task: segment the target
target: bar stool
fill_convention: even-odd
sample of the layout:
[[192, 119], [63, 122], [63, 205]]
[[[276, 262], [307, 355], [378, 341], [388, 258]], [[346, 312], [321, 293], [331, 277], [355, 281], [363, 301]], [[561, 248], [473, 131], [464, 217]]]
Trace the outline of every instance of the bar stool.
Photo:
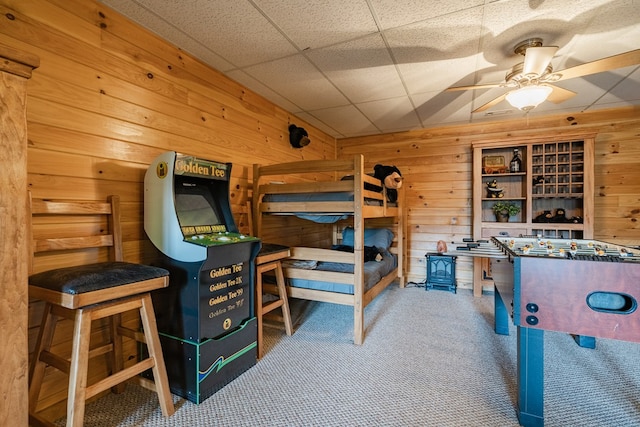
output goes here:
[[[46, 302], [30, 370], [29, 401], [29, 419], [31, 425], [52, 425], [35, 412], [47, 365], [69, 374], [66, 426], [82, 426], [86, 400], [110, 388], [115, 392], [122, 392], [125, 381], [137, 377], [140, 383], [154, 389], [157, 393], [162, 413], [167, 417], [174, 413], [173, 400], [170, 391], [151, 298], [150, 291], [168, 286], [170, 273], [165, 269], [123, 261], [122, 235], [120, 227], [119, 197], [111, 195], [107, 202], [54, 202], [46, 200], [31, 200], [31, 217], [39, 217], [40, 224], [55, 224], [60, 231], [46, 230], [47, 238], [32, 239], [33, 253], [56, 251], [70, 252], [90, 248], [108, 248], [111, 261], [53, 269], [29, 276], [29, 296]], [[51, 347], [58, 318], [70, 319], [74, 322], [71, 355], [70, 359], [54, 353]], [[123, 357], [123, 336], [146, 344], [148, 356], [125, 368]], [[89, 358], [108, 354], [111, 375], [87, 386]], [[90, 350], [92, 320], [108, 318], [110, 341]], [[121, 314], [131, 310], [139, 310], [143, 332], [125, 327], [121, 323]], [[148, 369], [152, 369], [155, 385], [137, 376]], [[76, 228], [93, 230], [97, 233], [90, 236], [80, 236]], [[81, 214], [83, 222], [59, 224]], [[102, 233], [103, 226], [102, 216], [107, 216], [109, 234]], [[54, 214], [60, 219], [47, 222]]]
[[[256, 311], [258, 335], [257, 341], [258, 347], [258, 358], [261, 358], [263, 354], [263, 316], [268, 313], [281, 306], [286, 335], [291, 336], [293, 331], [291, 316], [288, 301], [281, 261], [290, 256], [290, 251], [289, 247], [281, 245], [266, 243], [262, 247], [256, 258]], [[263, 274], [274, 270], [276, 285], [274, 286], [264, 285]], [[276, 295], [277, 299], [265, 303], [263, 298], [264, 293]]]

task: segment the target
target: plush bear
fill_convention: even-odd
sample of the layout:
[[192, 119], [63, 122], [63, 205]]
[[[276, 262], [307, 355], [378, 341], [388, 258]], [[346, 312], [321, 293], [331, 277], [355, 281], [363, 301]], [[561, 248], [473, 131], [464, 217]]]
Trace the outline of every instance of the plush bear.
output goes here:
[[551, 218], [550, 222], [557, 223], [566, 223], [570, 222], [570, 220], [566, 218], [566, 212], [565, 210], [561, 208], [557, 208], [555, 216]]
[[[378, 164], [374, 166], [374, 173], [367, 174], [380, 180], [386, 189], [387, 201], [394, 204], [397, 200], [397, 189], [401, 188], [403, 180], [403, 178], [398, 168], [394, 166], [387, 166]], [[364, 188], [368, 190], [378, 192], [383, 191], [381, 187], [373, 184], [365, 183]], [[348, 175], [341, 178], [343, 180], [353, 180], [353, 175]]]
[[492, 179], [494, 180], [487, 182], [487, 197], [490, 198], [502, 198], [504, 197], [503, 190], [504, 189], [498, 188], [498, 184], [496, 179]]
[[376, 164], [374, 167], [374, 171], [373, 176], [381, 181], [387, 190], [387, 198], [388, 202], [395, 203], [397, 200], [397, 189], [401, 188], [403, 180], [400, 170], [395, 166], [391, 166]]
[[546, 210], [533, 219], [533, 222], [538, 223], [549, 223], [553, 217], [553, 215], [550, 210]]
[[[364, 262], [373, 261], [380, 262], [383, 258], [381, 251], [377, 247], [373, 246], [364, 246]], [[353, 253], [354, 251], [353, 246], [343, 245], [333, 245], [331, 249], [344, 252], [349, 252]]]
[[292, 124], [288, 127], [290, 134], [290, 143], [292, 147], [297, 148], [302, 148], [309, 144], [310, 142], [307, 131], [303, 128]]
[[533, 178], [533, 185], [537, 185], [544, 184], [545, 182], [544, 176], [540, 175]]

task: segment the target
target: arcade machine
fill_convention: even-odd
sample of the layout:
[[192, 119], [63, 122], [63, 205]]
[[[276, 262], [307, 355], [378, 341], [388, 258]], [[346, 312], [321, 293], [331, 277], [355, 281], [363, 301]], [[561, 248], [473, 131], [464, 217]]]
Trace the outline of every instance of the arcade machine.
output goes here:
[[257, 238], [239, 233], [232, 215], [229, 200], [230, 163], [219, 163], [173, 152], [166, 152], [157, 157], [150, 165], [145, 175], [144, 188], [144, 229], [157, 251], [154, 263], [170, 271], [170, 285], [152, 295], [171, 391], [197, 404], [202, 402], [255, 364], [257, 359], [257, 322], [254, 316], [254, 262], [261, 243]]

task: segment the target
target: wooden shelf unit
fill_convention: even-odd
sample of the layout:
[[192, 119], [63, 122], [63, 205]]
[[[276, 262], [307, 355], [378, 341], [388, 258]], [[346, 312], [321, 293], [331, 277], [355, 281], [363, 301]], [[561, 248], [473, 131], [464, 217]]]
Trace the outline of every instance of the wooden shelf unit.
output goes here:
[[[589, 239], [593, 238], [594, 186], [594, 148], [595, 134], [559, 134], [547, 137], [534, 137], [522, 139], [476, 141], [472, 143], [473, 157], [473, 239], [484, 239], [494, 236], [504, 236], [539, 235], [543, 238], [572, 238]], [[484, 156], [503, 156], [507, 168], [517, 147], [522, 160], [523, 170], [517, 173], [484, 173], [483, 162]], [[480, 296], [484, 285], [492, 285], [488, 260], [480, 258], [474, 262], [474, 295]], [[498, 199], [516, 203], [521, 209], [519, 214], [510, 218], [508, 222], [497, 222], [491, 208]], [[567, 221], [575, 218], [575, 222], [538, 222], [535, 218], [549, 210], [552, 216], [556, 215], [558, 209], [564, 209]], [[503, 190], [503, 198], [491, 198], [486, 184], [494, 179]]]

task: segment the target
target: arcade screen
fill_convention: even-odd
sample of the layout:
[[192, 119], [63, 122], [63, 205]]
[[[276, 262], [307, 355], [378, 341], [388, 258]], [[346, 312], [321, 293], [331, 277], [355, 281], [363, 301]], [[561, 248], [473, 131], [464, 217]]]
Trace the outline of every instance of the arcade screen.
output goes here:
[[177, 217], [184, 234], [191, 234], [216, 231], [225, 231], [224, 220], [218, 203], [209, 183], [203, 183], [195, 181], [189, 181], [177, 182], [175, 189], [175, 205]]

